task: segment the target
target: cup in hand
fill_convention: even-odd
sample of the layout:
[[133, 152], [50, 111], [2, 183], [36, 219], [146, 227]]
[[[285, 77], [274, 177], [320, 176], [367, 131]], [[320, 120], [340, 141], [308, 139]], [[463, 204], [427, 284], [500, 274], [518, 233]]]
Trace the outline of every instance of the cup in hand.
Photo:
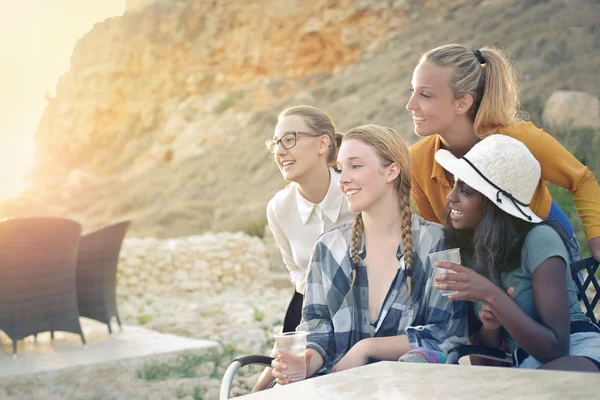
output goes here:
[[289, 381], [292, 382], [302, 380], [306, 378], [306, 340], [307, 332], [300, 331], [298, 332], [287, 332], [274, 335], [275, 341], [275, 350], [278, 352], [284, 351], [289, 354], [282, 360], [287, 366], [285, 373], [287, 376]]
[[[453, 271], [442, 268], [435, 267], [435, 262], [450, 262], [458, 264], [461, 264], [460, 251], [459, 247], [429, 254], [430, 261], [434, 269], [434, 277], [440, 274], [449, 273], [454, 273]], [[458, 293], [457, 291], [445, 290], [440, 290], [442, 296], [449, 296], [447, 295]], [[444, 281], [450, 283], [454, 283], [454, 281]]]

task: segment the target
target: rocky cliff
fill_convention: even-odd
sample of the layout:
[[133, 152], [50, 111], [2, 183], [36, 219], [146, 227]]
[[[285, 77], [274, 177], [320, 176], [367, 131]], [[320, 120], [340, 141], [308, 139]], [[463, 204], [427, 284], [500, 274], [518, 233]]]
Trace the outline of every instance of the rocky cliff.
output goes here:
[[71, 69], [60, 78], [55, 97], [50, 98], [36, 135], [36, 165], [28, 192], [3, 208], [4, 214], [59, 214], [77, 218], [89, 229], [124, 217], [134, 219], [133, 234], [163, 237], [196, 234], [206, 230], [238, 230], [263, 219], [266, 202], [284, 184], [276, 167], [270, 162], [263, 144], [271, 135], [278, 110], [295, 103], [311, 103], [330, 112], [342, 130], [367, 122], [390, 125], [414, 142], [409, 114], [404, 108], [410, 76], [421, 53], [440, 44], [459, 41], [474, 48], [491, 43], [500, 44], [513, 55], [524, 86], [524, 100], [545, 100], [555, 89], [584, 90], [598, 97], [597, 69], [600, 65], [600, 26], [597, 21], [598, 3], [594, 1], [503, 1], [318, 0], [307, 2], [295, 0], [131, 1], [125, 14], [95, 25], [76, 45], [71, 60]]

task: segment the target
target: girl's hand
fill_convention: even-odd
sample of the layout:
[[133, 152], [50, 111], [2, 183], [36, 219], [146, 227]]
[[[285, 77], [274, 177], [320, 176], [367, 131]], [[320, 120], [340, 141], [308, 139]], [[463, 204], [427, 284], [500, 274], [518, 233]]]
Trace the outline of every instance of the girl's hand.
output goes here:
[[[494, 294], [501, 289], [488, 279], [474, 271], [461, 265], [449, 262], [436, 262], [435, 267], [447, 269], [456, 273], [446, 273], [438, 274], [435, 278], [435, 287], [440, 290], [458, 291], [458, 293], [449, 295], [448, 298], [453, 301], [457, 301], [464, 300], [474, 302], [478, 301], [489, 302]], [[443, 282], [445, 281], [454, 281], [452, 282]]]
[[[273, 355], [275, 359], [271, 363], [272, 370], [271, 375], [276, 379], [278, 384], [281, 385], [289, 384], [290, 382], [288, 375], [288, 370], [289, 366], [293, 364], [299, 362], [293, 358], [297, 358], [296, 359], [300, 356], [290, 354], [288, 351], [282, 350], [277, 352]], [[304, 353], [306, 370], [304, 375], [307, 376], [308, 372], [308, 368], [312, 356], [312, 352], [306, 351]]]
[[488, 307], [487, 303], [484, 303], [478, 314], [484, 328], [488, 330], [492, 330], [499, 329], [502, 325], [496, 318], [492, 311]]
[[368, 357], [366, 349], [366, 344], [365, 340], [361, 340], [352, 347], [333, 368], [331, 372], [337, 372], [361, 366], [366, 365], [368, 361]]
[[[487, 303], [484, 303], [478, 314], [484, 328], [490, 330], [498, 329], [502, 326], [493, 313], [490, 309]], [[507, 290], [507, 294], [514, 300], [514, 288], [512, 287]]]

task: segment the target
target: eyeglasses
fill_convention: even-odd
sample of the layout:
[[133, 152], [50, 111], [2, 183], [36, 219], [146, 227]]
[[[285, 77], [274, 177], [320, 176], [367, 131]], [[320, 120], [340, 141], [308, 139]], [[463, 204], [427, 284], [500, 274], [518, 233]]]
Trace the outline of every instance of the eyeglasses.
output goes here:
[[279, 139], [272, 138], [266, 141], [265, 144], [268, 150], [271, 154], [275, 153], [277, 145], [281, 145], [285, 149], [289, 149], [293, 148], [296, 144], [296, 138], [299, 134], [303, 135], [314, 136], [321, 136], [324, 134], [315, 132], [292, 131], [286, 133]]

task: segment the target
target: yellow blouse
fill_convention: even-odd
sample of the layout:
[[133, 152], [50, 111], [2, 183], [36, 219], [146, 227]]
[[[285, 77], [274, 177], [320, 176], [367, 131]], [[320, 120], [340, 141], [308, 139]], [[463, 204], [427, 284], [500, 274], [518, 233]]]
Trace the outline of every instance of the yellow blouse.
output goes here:
[[[550, 211], [552, 199], [546, 185], [548, 181], [570, 191], [589, 240], [600, 236], [600, 187], [593, 173], [579, 161], [554, 138], [530, 122], [517, 122], [497, 130], [499, 134], [506, 135], [522, 141], [536, 158], [541, 165], [541, 178], [530, 204], [530, 208], [541, 218], [546, 219]], [[427, 220], [439, 223], [443, 221], [446, 204], [446, 197], [452, 189], [445, 176], [444, 170], [434, 159], [435, 152], [440, 149], [441, 139], [439, 135], [432, 135], [411, 146], [410, 151], [412, 163], [412, 195], [420, 215]]]

